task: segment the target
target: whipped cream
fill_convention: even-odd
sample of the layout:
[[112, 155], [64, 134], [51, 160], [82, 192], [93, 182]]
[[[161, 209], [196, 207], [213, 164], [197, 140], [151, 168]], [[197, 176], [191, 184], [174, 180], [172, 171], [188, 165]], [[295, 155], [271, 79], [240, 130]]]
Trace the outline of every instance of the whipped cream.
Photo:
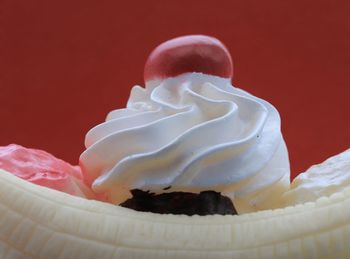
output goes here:
[[94, 191], [107, 194], [113, 203], [119, 203], [130, 197], [129, 190], [137, 188], [158, 193], [162, 192], [185, 191], [197, 192], [205, 190], [214, 190], [226, 193], [233, 198], [243, 197], [260, 191], [269, 186], [289, 177], [289, 166], [288, 153], [280, 129], [280, 118], [276, 109], [269, 103], [231, 85], [229, 79], [197, 73], [189, 73], [160, 81], [149, 81], [144, 88], [134, 85], [126, 108], [115, 110], [109, 113], [105, 122], [91, 129], [86, 136], [86, 149], [80, 157], [80, 164], [91, 183]]

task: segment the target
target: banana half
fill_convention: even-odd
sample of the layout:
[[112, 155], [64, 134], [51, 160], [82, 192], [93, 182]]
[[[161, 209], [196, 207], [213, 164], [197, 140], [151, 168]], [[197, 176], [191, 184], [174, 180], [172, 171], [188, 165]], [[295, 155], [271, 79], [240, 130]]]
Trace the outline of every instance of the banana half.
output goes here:
[[342, 192], [335, 193], [328, 197], [323, 197], [315, 201], [281, 209], [263, 211], [237, 216], [196, 216], [162, 215], [139, 212], [105, 203], [76, 197], [57, 191], [35, 185], [20, 179], [5, 171], [0, 171], [0, 258], [113, 258], [150, 258], [154, 259], [161, 258], [350, 258], [350, 187], [344, 188]]

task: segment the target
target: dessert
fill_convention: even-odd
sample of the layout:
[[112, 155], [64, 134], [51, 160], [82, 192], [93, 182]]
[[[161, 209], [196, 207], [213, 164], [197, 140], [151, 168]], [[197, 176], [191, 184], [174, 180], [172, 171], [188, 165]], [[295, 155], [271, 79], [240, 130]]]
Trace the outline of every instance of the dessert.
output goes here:
[[329, 196], [335, 193], [340, 192], [347, 187], [350, 186], [350, 149], [349, 149], [335, 156], [329, 158], [322, 163], [311, 167], [305, 172], [298, 175], [293, 181], [289, 190], [283, 194], [284, 203], [290, 205], [312, 202], [323, 196]]
[[201, 216], [217, 214], [224, 215], [235, 215], [237, 212], [233, 205], [231, 200], [227, 197], [223, 196], [219, 193], [214, 191], [203, 191], [198, 194], [194, 193], [182, 192], [162, 193], [157, 195], [153, 193], [135, 189], [130, 191], [133, 197], [120, 204], [120, 206], [133, 209], [139, 211], [150, 212], [164, 214], [180, 214], [192, 216], [193, 215], [201, 215]]
[[40, 150], [25, 148], [19, 145], [12, 144], [4, 147], [0, 147], [0, 169], [8, 171], [20, 178], [32, 183], [50, 188], [76, 196], [87, 198], [96, 198], [90, 187], [88, 187], [85, 183], [79, 166], [73, 166], [64, 161], [54, 157], [54, 156], [44, 151]]
[[[149, 58], [150, 70], [145, 69], [146, 89], [134, 87], [127, 109], [111, 112], [104, 124], [95, 128], [87, 134], [86, 142], [88, 148], [81, 157], [82, 175], [78, 167], [73, 167], [45, 152], [25, 148], [16, 145], [0, 148], [0, 258], [212, 258], [350, 258], [350, 220], [350, 159], [348, 150], [301, 174], [294, 180], [289, 189], [289, 166], [287, 152], [279, 128], [279, 117], [277, 111], [266, 102], [230, 85], [231, 70], [227, 70], [232, 64], [216, 40], [208, 45], [216, 47], [212, 57], [204, 43], [204, 55], [212, 60], [202, 67], [203, 60], [195, 58], [186, 61], [192, 69], [198, 67], [204, 70], [184, 74], [178, 62], [171, 62], [174, 69], [160, 70], [165, 64]], [[190, 202], [197, 208], [197, 199], [208, 199], [208, 197], [223, 201], [232, 200], [240, 215], [223, 215], [192, 216], [167, 214], [158, 214], [165, 205], [155, 206], [150, 201], [163, 202], [167, 206], [181, 207], [183, 203]], [[139, 161], [142, 156], [124, 154], [160, 145], [168, 133], [176, 148], [172, 158], [179, 158], [173, 163], [164, 163], [168, 173], [179, 167], [181, 163], [203, 161], [193, 170], [174, 170], [180, 172], [180, 178], [173, 178], [159, 169], [159, 174], [153, 175], [157, 168], [165, 161], [170, 161], [161, 148], [161, 159], [154, 160], [158, 152], [145, 152], [147, 159]], [[148, 210], [156, 209], [156, 213], [142, 212], [108, 203], [89, 199], [85, 192], [77, 192], [76, 183], [79, 188], [92, 185], [98, 193], [95, 199], [106, 193], [110, 202], [130, 203], [139, 210], [139, 201]], [[243, 175], [248, 179], [228, 182], [229, 188], [221, 183], [229, 175], [229, 171], [221, 170], [232, 166], [236, 169], [248, 168], [255, 173]], [[116, 127], [126, 126], [125, 140], [130, 134], [133, 143], [125, 143], [116, 150], [112, 140], [110, 147], [104, 139], [113, 140]], [[211, 156], [222, 147], [226, 147], [226, 138], [233, 137], [238, 149], [229, 156]], [[246, 159], [263, 167], [238, 162], [238, 167], [231, 163], [226, 167], [219, 163], [230, 157], [239, 157], [240, 150]], [[243, 134], [235, 127], [232, 134], [219, 124], [229, 123], [231, 118], [238, 125], [243, 125]], [[115, 153], [131, 163], [132, 171], [126, 166], [119, 170], [120, 162], [114, 159]], [[196, 127], [202, 129], [181, 142], [184, 124], [189, 132]], [[186, 123], [176, 123], [174, 119], [180, 112], [191, 115]], [[146, 128], [156, 121], [156, 132], [150, 131], [135, 135], [135, 129]], [[206, 135], [204, 141], [198, 141], [202, 130], [212, 121], [216, 122]], [[179, 190], [191, 191], [183, 201], [174, 200]], [[167, 109], [154, 109], [152, 96], [158, 98]], [[214, 168], [219, 177], [215, 178], [205, 171], [206, 167]], [[130, 191], [136, 199], [122, 201], [119, 195], [129, 195]], [[217, 70], [214, 56], [218, 56], [224, 66]], [[163, 127], [159, 127], [158, 121], [168, 117], [172, 118]], [[167, 52], [164, 46], [154, 53], [156, 58]], [[154, 144], [146, 141], [153, 133], [161, 139], [154, 138]], [[194, 159], [208, 153], [210, 160]], [[264, 148], [258, 145], [267, 139], [269, 144]], [[228, 194], [225, 198], [209, 188]], [[188, 51], [188, 45], [173, 58]], [[264, 211], [243, 214], [265, 207]], [[212, 149], [217, 140], [220, 144], [218, 149]], [[239, 138], [246, 133], [254, 138]], [[271, 210], [266, 208], [275, 206], [282, 208]], [[204, 148], [209, 148], [209, 152], [202, 152]], [[112, 191], [113, 186], [118, 187], [116, 192]], [[63, 184], [55, 184], [63, 179]], [[199, 48], [203, 49], [202, 40]]]
[[349, 258], [350, 250], [348, 243], [350, 239], [350, 186], [345, 187], [341, 191], [330, 196], [320, 197], [315, 201], [279, 209], [262, 211], [240, 215], [228, 216], [215, 215], [205, 216], [164, 215], [155, 213], [141, 212], [102, 202], [84, 199], [32, 184], [4, 171], [0, 171], [0, 258], [113, 258], [255, 258]]
[[146, 63], [145, 70], [145, 88], [138, 86], [132, 88], [130, 97], [126, 108], [110, 112], [105, 122], [87, 132], [85, 144], [87, 149], [80, 157], [80, 164], [86, 177], [95, 192], [106, 194], [112, 203], [119, 204], [132, 197], [130, 190], [138, 189], [155, 193], [185, 192], [196, 193], [203, 191], [215, 191], [231, 198], [239, 214], [263, 209], [278, 207], [280, 195], [290, 187], [290, 172], [288, 154], [280, 129], [280, 118], [276, 109], [269, 103], [231, 85], [232, 65], [230, 54], [224, 45], [212, 37], [197, 35], [180, 37], [161, 44], [152, 52]]

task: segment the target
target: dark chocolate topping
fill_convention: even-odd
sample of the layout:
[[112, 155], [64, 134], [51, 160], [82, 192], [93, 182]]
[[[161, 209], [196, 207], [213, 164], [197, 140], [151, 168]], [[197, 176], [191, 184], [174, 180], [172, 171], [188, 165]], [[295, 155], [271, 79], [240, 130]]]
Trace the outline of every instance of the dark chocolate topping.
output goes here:
[[199, 215], [211, 215], [215, 214], [226, 215], [233, 215], [237, 214], [231, 199], [214, 191], [204, 191], [199, 193], [180, 192], [176, 192], [157, 194], [137, 189], [132, 189], [131, 193], [133, 197], [120, 204], [120, 206], [136, 210], [138, 211], [149, 212], [164, 214], [183, 214], [191, 216], [196, 214]]

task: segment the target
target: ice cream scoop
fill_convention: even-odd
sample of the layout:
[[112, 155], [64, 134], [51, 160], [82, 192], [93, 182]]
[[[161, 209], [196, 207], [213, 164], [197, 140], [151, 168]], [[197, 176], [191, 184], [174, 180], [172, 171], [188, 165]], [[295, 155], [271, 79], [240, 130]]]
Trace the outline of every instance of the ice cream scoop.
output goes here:
[[84, 183], [83, 177], [79, 166], [73, 166], [68, 163], [61, 160], [46, 152], [41, 150], [25, 148], [19, 145], [12, 144], [4, 147], [0, 147], [0, 168], [9, 172], [31, 183], [43, 186], [70, 194], [76, 196], [87, 198], [93, 198], [94, 195], [90, 188]]
[[290, 190], [283, 194], [283, 198], [285, 201], [286, 205], [290, 205], [299, 204], [307, 202], [316, 201], [319, 197], [332, 195], [334, 193], [340, 192], [350, 186], [350, 149], [329, 158], [320, 164], [314, 165], [304, 172], [298, 175], [292, 182]]

